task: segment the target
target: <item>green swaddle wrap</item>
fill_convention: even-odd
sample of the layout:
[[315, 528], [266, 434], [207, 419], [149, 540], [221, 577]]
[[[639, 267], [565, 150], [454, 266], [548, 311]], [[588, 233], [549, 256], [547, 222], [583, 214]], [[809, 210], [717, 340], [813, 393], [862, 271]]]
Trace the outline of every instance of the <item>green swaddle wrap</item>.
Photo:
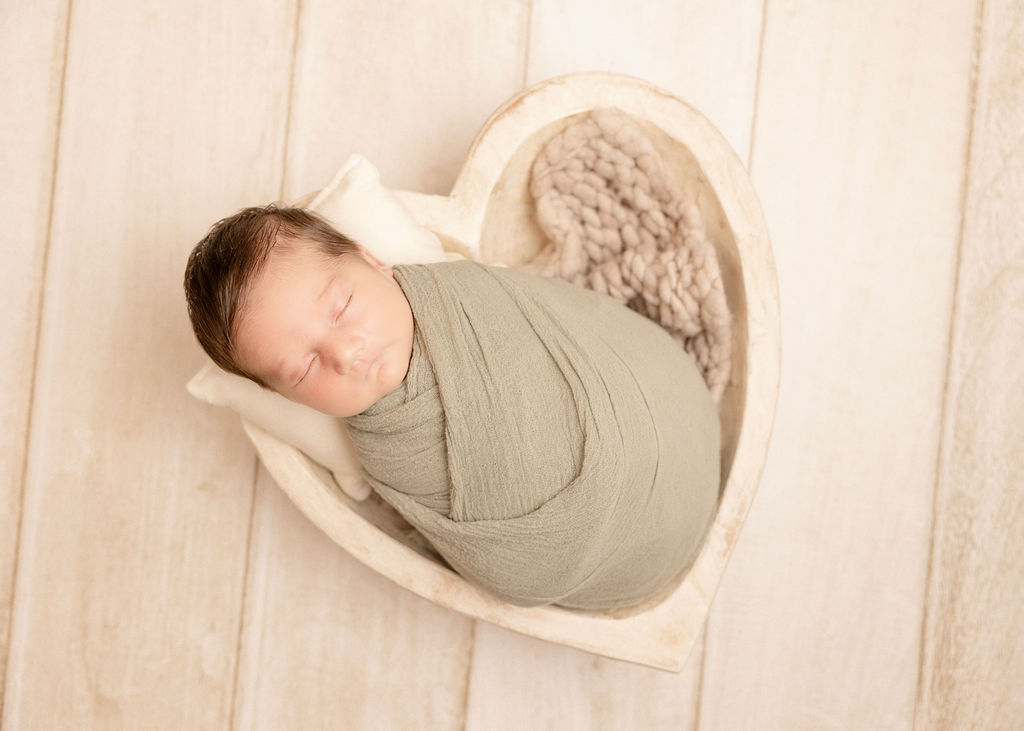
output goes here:
[[712, 399], [691, 357], [657, 324], [605, 295], [560, 280], [468, 261], [393, 266], [393, 271], [412, 307], [415, 329], [411, 364], [404, 383], [362, 413], [345, 419], [368, 480], [377, 493], [422, 533], [458, 573], [504, 601], [525, 607], [550, 603], [585, 610], [634, 605], [662, 589], [695, 558], [715, 512], [719, 489], [719, 421]]

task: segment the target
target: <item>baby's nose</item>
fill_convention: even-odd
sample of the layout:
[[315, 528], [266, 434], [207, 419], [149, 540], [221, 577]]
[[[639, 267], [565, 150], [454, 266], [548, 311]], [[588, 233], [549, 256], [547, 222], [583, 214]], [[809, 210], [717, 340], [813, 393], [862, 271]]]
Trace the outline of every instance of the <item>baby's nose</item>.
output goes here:
[[357, 359], [365, 344], [365, 339], [359, 336], [344, 339], [337, 343], [333, 353], [334, 361], [334, 369], [338, 372], [342, 374], [348, 373]]

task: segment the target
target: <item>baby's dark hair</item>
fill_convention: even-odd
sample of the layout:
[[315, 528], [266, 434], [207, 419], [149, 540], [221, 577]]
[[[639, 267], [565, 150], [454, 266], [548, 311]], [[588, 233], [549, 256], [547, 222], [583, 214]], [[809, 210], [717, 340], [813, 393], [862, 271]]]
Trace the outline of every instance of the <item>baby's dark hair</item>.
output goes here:
[[248, 207], [215, 223], [189, 256], [184, 275], [184, 287], [189, 317], [195, 334], [200, 344], [216, 365], [224, 370], [250, 379], [264, 387], [268, 386], [261, 378], [243, 369], [235, 359], [232, 338], [232, 330], [250, 284], [263, 267], [272, 248], [284, 241], [304, 240], [316, 243], [327, 254], [333, 256], [357, 252], [356, 243], [335, 229], [327, 220], [310, 210], [271, 203], [265, 206]]

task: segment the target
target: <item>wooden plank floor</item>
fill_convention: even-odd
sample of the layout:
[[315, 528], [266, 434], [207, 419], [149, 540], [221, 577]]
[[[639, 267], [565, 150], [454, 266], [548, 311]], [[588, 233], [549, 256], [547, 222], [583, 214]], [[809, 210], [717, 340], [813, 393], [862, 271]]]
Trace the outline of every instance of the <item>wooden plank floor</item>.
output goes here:
[[[1024, 719], [1024, 345], [1024, 0], [875, 0], [859, 3], [761, 2], [526, 0], [436, 3], [277, 0], [263, 3], [49, 0], [0, 6], [0, 127], [4, 253], [0, 347], [0, 724], [4, 728], [341, 729], [1013, 729]], [[697, 645], [681, 674], [664, 673], [527, 638], [437, 607], [373, 573], [321, 535], [288, 501], [261, 467], [234, 416], [191, 400], [183, 386], [202, 361], [186, 319], [180, 281], [187, 253], [213, 221], [246, 205], [296, 197], [323, 185], [353, 150], [370, 157], [391, 187], [445, 194], [482, 122], [505, 98], [544, 78], [576, 70], [610, 70], [647, 78], [696, 105], [717, 125], [752, 172], [772, 235], [782, 299], [783, 375], [775, 431], [762, 485]]]

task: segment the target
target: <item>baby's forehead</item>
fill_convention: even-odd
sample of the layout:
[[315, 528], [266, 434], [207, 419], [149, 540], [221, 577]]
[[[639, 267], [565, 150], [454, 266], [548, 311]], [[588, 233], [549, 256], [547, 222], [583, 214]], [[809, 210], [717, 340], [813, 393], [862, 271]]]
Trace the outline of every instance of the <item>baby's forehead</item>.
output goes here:
[[283, 259], [289, 257], [307, 260], [311, 259], [325, 264], [330, 263], [340, 267], [366, 261], [362, 253], [357, 249], [339, 254], [332, 250], [324, 243], [310, 238], [279, 233], [269, 251], [268, 256], [277, 256]]
[[262, 271], [253, 280], [248, 288], [246, 299], [258, 309], [261, 303], [273, 308], [282, 301], [322, 299], [328, 289], [337, 289], [339, 284], [363, 279], [363, 268], [370, 264], [359, 251], [349, 252], [339, 255], [325, 251], [315, 242], [295, 242], [269, 254]]
[[330, 256], [323, 246], [318, 242], [302, 236], [294, 236], [279, 231], [267, 255], [274, 257], [306, 257], [310, 256], [325, 257]]
[[273, 273], [275, 279], [319, 272], [338, 271], [347, 269], [351, 264], [352, 257], [344, 255], [340, 256], [334, 255], [323, 248], [318, 242], [305, 240], [293, 240], [283, 239], [278, 241], [270, 248], [264, 261], [262, 269]]

